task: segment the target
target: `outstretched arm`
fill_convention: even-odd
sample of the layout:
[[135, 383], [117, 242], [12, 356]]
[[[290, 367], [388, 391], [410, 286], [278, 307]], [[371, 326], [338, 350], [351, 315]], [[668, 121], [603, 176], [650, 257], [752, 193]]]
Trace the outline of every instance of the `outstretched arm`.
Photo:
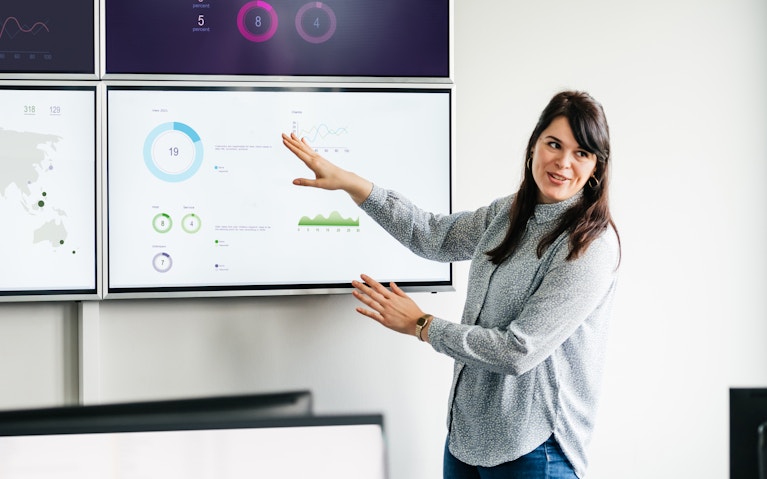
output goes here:
[[[389, 289], [369, 276], [362, 273], [360, 281], [352, 281], [354, 297], [368, 307], [356, 307], [357, 312], [374, 320], [394, 331], [409, 335], [416, 335], [416, 321], [425, 314], [416, 303], [392, 281]], [[428, 342], [428, 331], [429, 323], [424, 328], [420, 335], [421, 340]]]
[[329, 190], [342, 190], [348, 193], [356, 204], [360, 205], [368, 198], [373, 187], [373, 183], [352, 172], [340, 168], [317, 153], [303, 138], [299, 139], [293, 132], [289, 135], [283, 133], [282, 137], [284, 145], [300, 159], [315, 175], [315, 179], [305, 178], [297, 178], [292, 181], [294, 185], [314, 187]]

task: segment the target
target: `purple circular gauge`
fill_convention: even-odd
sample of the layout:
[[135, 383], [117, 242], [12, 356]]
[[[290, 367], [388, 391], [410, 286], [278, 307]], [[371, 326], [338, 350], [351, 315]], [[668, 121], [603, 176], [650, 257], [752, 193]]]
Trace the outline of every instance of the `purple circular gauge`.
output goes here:
[[155, 255], [152, 261], [153, 266], [156, 271], [161, 273], [165, 273], [169, 271], [172, 267], [173, 263], [171, 256], [164, 252], [162, 252]]
[[[297, 13], [295, 21], [296, 28], [300, 36], [307, 42], [316, 44], [323, 43], [332, 37], [336, 29], [336, 17], [334, 11], [329, 7], [321, 2], [310, 2], [301, 7]], [[310, 25], [318, 30], [316, 34], [308, 33], [306, 26]], [[315, 16], [314, 19], [307, 16], [313, 10], [319, 10], [320, 15]]]
[[[243, 5], [238, 14], [237, 21], [238, 28], [243, 37], [252, 42], [263, 42], [269, 40], [276, 32], [278, 25], [278, 17], [273, 7], [269, 4], [261, 0], [254, 0]], [[252, 26], [255, 30], [250, 30]]]

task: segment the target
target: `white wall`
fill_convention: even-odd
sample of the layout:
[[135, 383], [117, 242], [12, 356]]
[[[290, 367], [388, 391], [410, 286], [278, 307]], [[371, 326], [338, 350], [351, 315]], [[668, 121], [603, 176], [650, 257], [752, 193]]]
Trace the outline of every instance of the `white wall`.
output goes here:
[[[732, 386], [767, 386], [767, 189], [761, 184], [767, 173], [767, 5], [761, 0], [694, 0], [626, 2], [604, 0], [517, 2], [497, 0], [455, 1], [457, 112], [457, 152], [453, 209], [472, 209], [514, 189], [520, 177], [524, 145], [540, 110], [557, 89], [587, 89], [604, 104], [611, 125], [613, 142], [613, 211], [622, 235], [624, 252], [602, 407], [592, 448], [591, 479], [634, 478], [726, 478], [728, 467], [728, 388]], [[89, 309], [99, 318], [97, 348], [89, 351], [87, 401], [119, 401], [312, 388], [317, 412], [385, 412], [393, 479], [441, 477], [441, 458], [451, 362], [414, 340], [386, 331], [353, 312], [354, 301], [346, 295], [317, 297], [107, 301]], [[76, 308], [70, 304], [0, 304], [0, 408], [61, 404], [73, 401], [78, 387]], [[426, 311], [457, 320], [465, 292], [466, 265], [456, 266], [457, 292], [414, 295]]]
[[753, 0], [581, 1], [546, 0], [539, 2], [480, 1], [457, 6], [458, 151], [459, 207], [473, 208], [512, 188], [520, 176], [523, 149], [536, 115], [552, 93], [561, 88], [586, 89], [602, 101], [610, 121], [613, 144], [612, 206], [623, 240], [623, 259], [602, 408], [592, 448], [591, 478], [727, 478], [728, 464], [728, 386], [767, 386], [767, 252], [767, 190], [761, 184], [767, 173], [767, 2]]

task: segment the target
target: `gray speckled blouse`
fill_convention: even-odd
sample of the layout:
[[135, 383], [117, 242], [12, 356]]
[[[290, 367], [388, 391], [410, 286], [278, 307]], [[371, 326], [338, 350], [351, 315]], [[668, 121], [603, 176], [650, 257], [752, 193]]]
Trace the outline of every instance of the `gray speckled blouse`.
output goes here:
[[513, 196], [505, 197], [473, 212], [437, 215], [422, 211], [397, 193], [375, 186], [361, 208], [400, 242], [418, 255], [437, 261], [471, 260], [466, 303], [460, 324], [439, 318], [433, 320], [428, 332], [432, 348], [455, 359], [453, 382], [449, 400], [448, 426], [450, 451], [458, 459], [471, 465], [492, 466], [516, 459], [528, 453], [554, 435], [579, 477], [584, 477], [587, 465], [586, 450], [593, 428], [600, 388], [612, 300], [616, 286], [619, 251], [617, 236], [610, 228], [589, 246], [577, 260], [565, 261], [569, 249], [567, 233], [560, 236], [538, 259], [536, 249], [540, 239], [580, 195], [556, 204], [539, 204], [530, 220], [520, 247], [511, 258], [500, 265], [492, 264], [485, 253], [501, 242], [509, 226], [509, 210]]

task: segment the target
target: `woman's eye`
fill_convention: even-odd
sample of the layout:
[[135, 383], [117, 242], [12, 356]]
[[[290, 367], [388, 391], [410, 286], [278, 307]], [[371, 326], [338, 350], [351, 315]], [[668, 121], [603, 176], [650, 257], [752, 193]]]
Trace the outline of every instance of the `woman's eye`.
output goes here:
[[548, 142], [548, 146], [555, 149], [559, 149], [560, 147], [559, 143], [553, 141], [549, 141], [551, 142]]

